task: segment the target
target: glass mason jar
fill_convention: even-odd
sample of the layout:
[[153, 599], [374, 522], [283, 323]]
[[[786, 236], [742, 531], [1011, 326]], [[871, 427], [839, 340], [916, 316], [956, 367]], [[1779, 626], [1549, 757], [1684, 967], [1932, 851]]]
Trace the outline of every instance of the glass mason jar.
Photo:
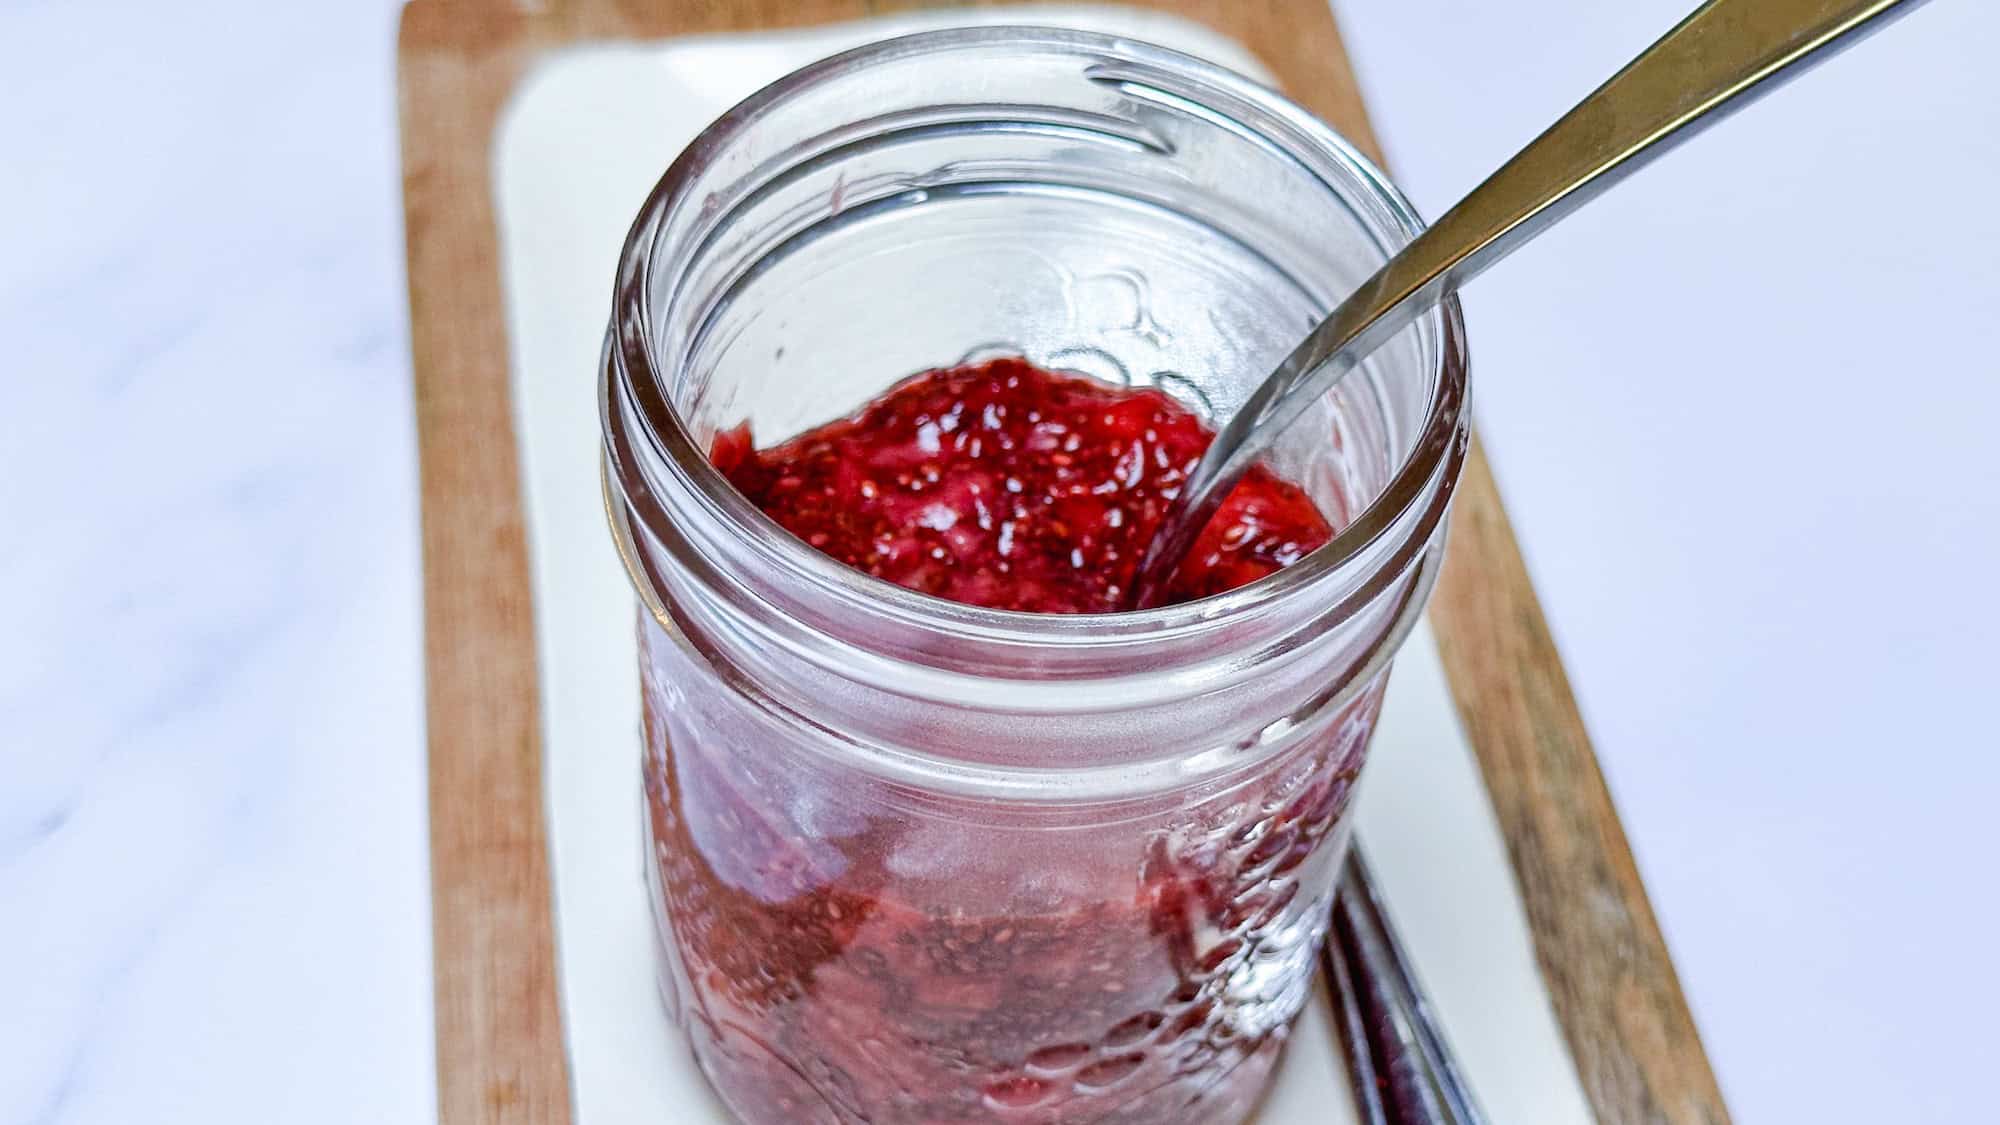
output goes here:
[[687, 148], [646, 202], [622, 254], [603, 372], [604, 447], [610, 520], [640, 597], [649, 868], [668, 1004], [715, 1089], [745, 1122], [1234, 1122], [1248, 1113], [1307, 994], [1348, 829], [1347, 812], [1392, 655], [1420, 614], [1437, 567], [1466, 437], [1466, 360], [1459, 308], [1450, 301], [1392, 342], [1293, 428], [1270, 461], [1343, 528], [1331, 543], [1277, 574], [1217, 597], [1143, 612], [1052, 617], [951, 604], [846, 569], [791, 537], [732, 488], [705, 456], [717, 434], [747, 422], [765, 443], [846, 414], [913, 371], [1004, 353], [1122, 383], [1159, 385], [1205, 414], [1227, 413], [1314, 321], [1422, 226], [1384, 177], [1323, 124], [1265, 87], [1194, 58], [1129, 40], [1068, 31], [989, 27], [896, 38], [809, 65], [733, 108]]

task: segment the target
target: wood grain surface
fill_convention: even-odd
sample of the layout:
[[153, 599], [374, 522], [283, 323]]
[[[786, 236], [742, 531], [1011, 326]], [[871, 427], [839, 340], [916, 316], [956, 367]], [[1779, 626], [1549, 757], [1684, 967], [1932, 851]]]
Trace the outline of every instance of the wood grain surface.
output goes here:
[[[490, 156], [497, 116], [519, 77], [540, 53], [572, 43], [817, 24], [906, 10], [969, 5], [873, 0], [413, 0], [402, 16], [399, 63], [409, 294], [421, 467], [439, 1107], [442, 1125], [567, 1125], [572, 1115], [556, 983], [550, 879], [544, 823], [534, 619], [509, 383]], [[1517, 872], [1542, 972], [1588, 1096], [1601, 1122], [1721, 1125], [1729, 1120], [1483, 455], [1475, 447], [1459, 490], [1451, 547], [1431, 613], [1449, 677]], [[1379, 152], [1330, 12], [1321, 0], [1138, 0], [1134, 5], [1173, 11], [1235, 38], [1268, 65], [1291, 95], [1379, 159]]]

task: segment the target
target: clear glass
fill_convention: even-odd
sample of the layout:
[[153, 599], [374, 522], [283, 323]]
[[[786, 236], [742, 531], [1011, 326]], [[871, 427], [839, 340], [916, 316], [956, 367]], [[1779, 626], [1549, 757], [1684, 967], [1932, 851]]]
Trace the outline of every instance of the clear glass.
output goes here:
[[650, 864], [668, 1004], [721, 1097], [746, 1122], [1238, 1121], [1250, 1111], [1307, 991], [1348, 829], [1346, 814], [1391, 658], [1429, 595], [1465, 442], [1465, 352], [1457, 305], [1450, 302], [1393, 341], [1295, 428], [1272, 459], [1344, 528], [1332, 543], [1276, 575], [1215, 598], [1138, 613], [1044, 617], [947, 603], [849, 571], [791, 538], [732, 489], [704, 457], [715, 434], [747, 420], [765, 443], [837, 417], [914, 371], [1001, 352], [1120, 383], [1159, 385], [1205, 413], [1231, 410], [1312, 322], [1420, 228], [1419, 220], [1376, 170], [1309, 114], [1249, 80], [1162, 48], [1080, 32], [986, 27], [889, 40], [800, 70], [731, 111], [688, 148], [643, 207], [621, 260], [603, 380], [607, 492], [612, 525], [640, 593]]

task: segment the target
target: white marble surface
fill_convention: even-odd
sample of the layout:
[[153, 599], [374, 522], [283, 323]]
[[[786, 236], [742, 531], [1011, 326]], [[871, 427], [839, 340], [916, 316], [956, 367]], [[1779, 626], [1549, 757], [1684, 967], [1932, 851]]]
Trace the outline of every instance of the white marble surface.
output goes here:
[[0, 576], [0, 1124], [427, 1122], [433, 1102], [415, 491], [388, 4], [0, 3]]
[[[392, 3], [160, 4], [0, 0], [0, 557], [0, 1123], [427, 1122], [432, 1113], [416, 520], [393, 117]], [[1984, 1120], [2000, 986], [1993, 963], [1996, 761], [1990, 699], [2000, 601], [1985, 584], [2000, 559], [2000, 483], [1989, 451], [2000, 404], [2000, 215], [1989, 204], [2000, 159], [2000, 94], [1982, 79], [2000, 7], [1939, 3], [1647, 174], [1477, 284], [1468, 298], [1485, 428], [1512, 512], [1729, 1096], [1746, 1123]], [[1403, 183], [1432, 211], [1680, 12], [1682, 0], [1340, 1], [1349, 39]]]

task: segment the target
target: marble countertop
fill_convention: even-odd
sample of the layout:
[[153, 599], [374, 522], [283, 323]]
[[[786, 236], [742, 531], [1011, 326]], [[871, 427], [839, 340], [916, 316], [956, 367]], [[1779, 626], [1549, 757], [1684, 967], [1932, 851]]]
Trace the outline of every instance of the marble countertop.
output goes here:
[[[392, 3], [84, 5], [21, 0], [0, 6], [0, 144], [0, 717], [0, 1123], [424, 1122], [433, 1119], [417, 505], [397, 180]], [[1726, 1092], [1742, 1121], [1969, 1121], [1988, 1113], [2000, 976], [1991, 956], [2000, 764], [1990, 705], [2000, 615], [2000, 473], [1990, 452], [1999, 403], [2000, 96], [1983, 76], [2000, 8], [1961, 2], [1930, 8], [1635, 180], [1477, 283], [1466, 296], [1483, 429], [1513, 518]], [[1432, 213], [1681, 13], [1687, 0], [1339, 3], [1337, 7], [1400, 181]]]

